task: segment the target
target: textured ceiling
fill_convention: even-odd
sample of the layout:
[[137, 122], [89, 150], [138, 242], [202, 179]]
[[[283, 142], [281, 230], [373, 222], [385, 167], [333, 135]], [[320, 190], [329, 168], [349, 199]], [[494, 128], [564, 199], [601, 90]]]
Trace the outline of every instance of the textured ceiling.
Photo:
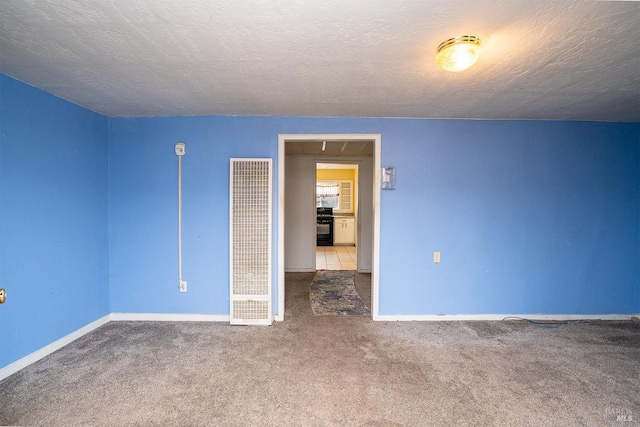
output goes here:
[[[425, 0], [109, 0], [0, 0], [0, 71], [80, 105], [109, 116], [250, 115], [522, 119], [640, 121], [640, 3], [601, 1]], [[435, 66], [436, 46], [447, 38], [469, 33], [481, 37], [485, 50], [475, 67], [460, 73], [448, 73]]]

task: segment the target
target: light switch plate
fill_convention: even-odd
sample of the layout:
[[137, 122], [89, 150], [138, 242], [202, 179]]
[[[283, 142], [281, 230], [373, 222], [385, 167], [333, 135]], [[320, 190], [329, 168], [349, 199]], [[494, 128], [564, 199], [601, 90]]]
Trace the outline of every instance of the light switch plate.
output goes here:
[[436, 263], [440, 263], [441, 257], [441, 253], [439, 252], [434, 252], [433, 255], [433, 262]]

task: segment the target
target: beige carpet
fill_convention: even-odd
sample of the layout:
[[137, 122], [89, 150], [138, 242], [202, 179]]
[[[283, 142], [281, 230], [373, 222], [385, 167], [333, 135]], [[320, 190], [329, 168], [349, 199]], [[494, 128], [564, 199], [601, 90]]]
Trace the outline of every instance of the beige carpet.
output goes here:
[[[368, 317], [332, 316], [312, 316], [307, 293], [314, 274], [299, 273], [287, 275], [287, 319], [270, 327], [234, 327], [217, 323], [111, 322], [57, 352], [0, 382], [0, 425], [107, 425], [326, 426], [521, 426], [634, 425], [617, 419], [621, 415], [640, 421], [640, 324], [629, 322], [570, 323], [557, 329], [540, 329], [526, 322], [454, 322], [442, 323], [408, 322], [375, 323]], [[366, 305], [367, 275], [356, 275], [356, 286]]]

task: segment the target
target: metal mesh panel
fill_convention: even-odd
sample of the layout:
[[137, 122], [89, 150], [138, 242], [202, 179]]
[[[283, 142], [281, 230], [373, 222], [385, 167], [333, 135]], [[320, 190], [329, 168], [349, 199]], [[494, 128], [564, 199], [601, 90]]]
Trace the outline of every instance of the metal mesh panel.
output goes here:
[[232, 319], [264, 319], [270, 323], [271, 260], [270, 251], [271, 235], [271, 159], [231, 159], [231, 273]]
[[268, 301], [244, 300], [234, 300], [233, 305], [232, 314], [234, 323], [241, 323], [245, 324], [250, 323], [259, 323], [257, 321], [262, 321], [266, 318], [269, 318], [269, 306]]

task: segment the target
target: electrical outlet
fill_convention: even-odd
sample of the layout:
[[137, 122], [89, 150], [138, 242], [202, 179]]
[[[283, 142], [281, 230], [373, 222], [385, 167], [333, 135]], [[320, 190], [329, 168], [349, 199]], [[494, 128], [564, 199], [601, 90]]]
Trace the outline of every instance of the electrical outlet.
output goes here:
[[180, 292], [187, 292], [187, 281], [183, 280], [182, 280], [180, 281], [179, 282], [179, 286]]
[[433, 262], [436, 263], [440, 263], [441, 257], [441, 253], [439, 252], [434, 252], [433, 255]]

